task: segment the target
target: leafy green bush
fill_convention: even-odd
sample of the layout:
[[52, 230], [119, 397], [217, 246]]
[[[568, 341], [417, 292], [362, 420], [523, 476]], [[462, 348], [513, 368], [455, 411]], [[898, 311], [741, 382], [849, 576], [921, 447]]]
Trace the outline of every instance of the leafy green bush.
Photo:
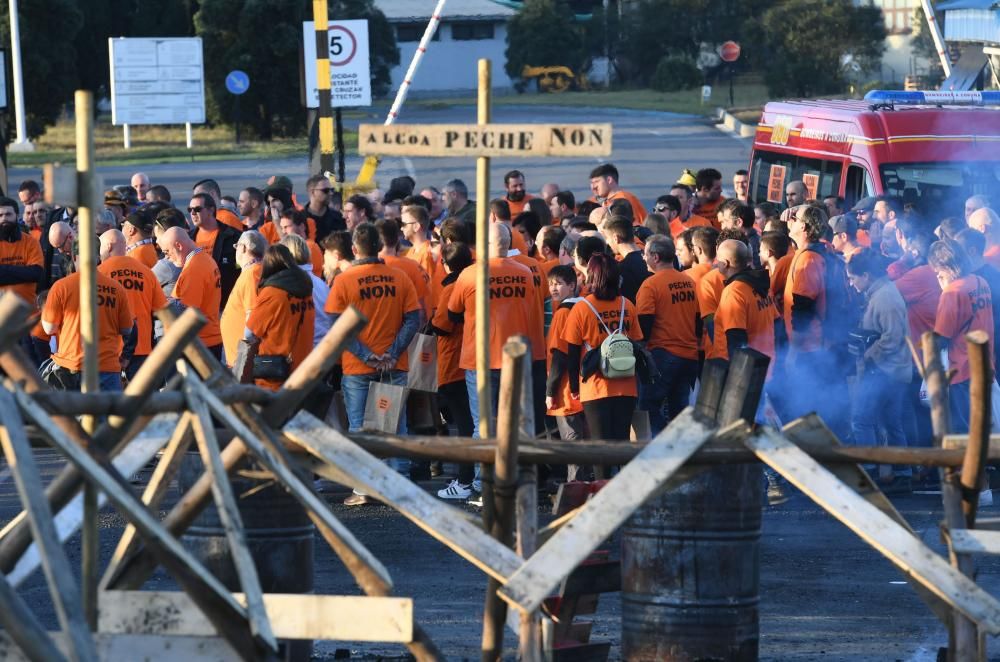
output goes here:
[[701, 73], [691, 58], [683, 56], [674, 55], [661, 58], [657, 65], [650, 82], [651, 87], [656, 90], [666, 92], [675, 91], [695, 87], [702, 83], [703, 78]]

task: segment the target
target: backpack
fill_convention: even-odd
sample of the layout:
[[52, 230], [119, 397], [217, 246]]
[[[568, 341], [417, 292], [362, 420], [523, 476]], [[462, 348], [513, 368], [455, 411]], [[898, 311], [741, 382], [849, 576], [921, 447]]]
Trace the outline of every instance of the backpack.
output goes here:
[[625, 304], [625, 297], [621, 297], [622, 303], [618, 328], [613, 331], [607, 326], [594, 306], [585, 299], [581, 299], [594, 313], [607, 336], [599, 347], [600, 365], [601, 374], [607, 378], [615, 378], [634, 377], [636, 368], [636, 359], [632, 341], [623, 332]]
[[822, 323], [824, 341], [828, 346], [839, 347], [847, 347], [849, 336], [860, 324], [864, 307], [863, 295], [855, 290], [850, 284], [847, 273], [845, 260], [828, 250], [822, 250], [811, 243], [806, 249], [822, 256], [824, 264], [824, 282], [826, 301], [826, 315]]

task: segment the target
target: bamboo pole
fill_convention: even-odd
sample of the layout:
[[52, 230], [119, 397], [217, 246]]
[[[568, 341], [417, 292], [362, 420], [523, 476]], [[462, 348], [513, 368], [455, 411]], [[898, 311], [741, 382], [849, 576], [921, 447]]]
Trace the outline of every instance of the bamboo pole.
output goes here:
[[991, 367], [991, 349], [988, 335], [982, 330], [972, 332], [966, 335], [971, 376], [970, 389], [970, 430], [961, 475], [963, 510], [968, 528], [974, 528], [980, 492], [983, 487], [984, 467], [988, 455], [991, 424], [991, 386], [993, 379], [993, 371]]
[[[476, 172], [476, 311], [476, 358], [479, 428], [480, 437], [489, 438], [493, 437], [492, 422], [492, 404], [490, 378], [489, 333], [489, 227], [490, 157], [478, 157]], [[477, 123], [482, 126], [491, 122], [491, 69], [489, 59], [479, 59], [478, 64], [478, 102]]]
[[[494, 495], [495, 515], [491, 532], [494, 538], [510, 547], [515, 509], [515, 497], [517, 486], [519, 417], [526, 356], [528, 352], [527, 345], [519, 340], [511, 340], [504, 345], [498, 412], [497, 437], [498, 441], [494, 469]], [[499, 660], [502, 654], [504, 626], [506, 618], [506, 604], [498, 597], [499, 582], [491, 577], [488, 581], [485, 603], [482, 642], [482, 661], [489, 662]]]

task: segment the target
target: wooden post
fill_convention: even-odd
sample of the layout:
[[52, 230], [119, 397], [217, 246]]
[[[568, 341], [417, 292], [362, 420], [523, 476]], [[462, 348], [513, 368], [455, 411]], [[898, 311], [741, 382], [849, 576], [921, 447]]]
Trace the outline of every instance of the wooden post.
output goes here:
[[[91, 91], [79, 90], [75, 94], [76, 144], [79, 240], [80, 334], [83, 356], [81, 391], [85, 393], [99, 391], [97, 296], [96, 288], [97, 242], [94, 218], [98, 208], [95, 193], [93, 114], [93, 97]], [[98, 514], [96, 487], [87, 482], [84, 493], [84, 516], [82, 534], [82, 594], [86, 615], [91, 628], [96, 628], [97, 616], [97, 566], [99, 559]], [[85, 430], [92, 435], [96, 426], [96, 418], [85, 415], [83, 422]]]
[[[504, 345], [499, 400], [497, 434], [498, 442], [494, 467], [495, 516], [491, 532], [493, 537], [505, 545], [510, 546], [517, 484], [517, 449], [521, 395], [525, 365], [525, 357], [529, 351], [527, 345], [519, 340], [511, 340]], [[499, 581], [489, 578], [485, 601], [482, 646], [482, 661], [489, 662], [500, 659], [503, 648], [503, 631], [506, 618], [506, 604], [498, 597]]]
[[709, 420], [716, 421], [729, 367], [728, 363], [713, 361], [706, 361], [701, 374], [698, 397], [695, 406], [695, 410], [697, 414]]
[[[520, 471], [521, 478], [516, 497], [516, 552], [524, 559], [528, 558], [537, 550], [538, 526], [537, 469], [532, 465], [522, 465]], [[519, 643], [519, 657], [522, 662], [540, 662], [541, 636], [541, 623], [538, 611], [520, 614]]]
[[320, 172], [332, 172], [334, 168], [334, 131], [331, 104], [331, 76], [330, 45], [327, 40], [329, 17], [327, 0], [312, 0], [316, 48], [316, 80], [318, 96], [318, 106], [317, 110], [320, 151]]
[[991, 428], [991, 385], [993, 381], [993, 371], [991, 367], [991, 351], [988, 335], [983, 331], [974, 331], [966, 335], [971, 376], [970, 389], [970, 421], [969, 439], [961, 474], [963, 510], [968, 528], [974, 528], [980, 492], [983, 487], [984, 468], [989, 448], [989, 440]]
[[[477, 158], [476, 179], [476, 326], [476, 358], [479, 428], [480, 437], [489, 438], [493, 436], [490, 373], [489, 338], [489, 242], [490, 157], [481, 156]], [[491, 69], [489, 59], [479, 59], [478, 64], [478, 104], [477, 123], [482, 126], [491, 122]]]
[[925, 332], [921, 339], [925, 378], [930, 406], [932, 423], [933, 441], [935, 447], [941, 447], [941, 442], [944, 436], [948, 434], [951, 428], [948, 394], [948, 379], [941, 362], [939, 352], [932, 332]]

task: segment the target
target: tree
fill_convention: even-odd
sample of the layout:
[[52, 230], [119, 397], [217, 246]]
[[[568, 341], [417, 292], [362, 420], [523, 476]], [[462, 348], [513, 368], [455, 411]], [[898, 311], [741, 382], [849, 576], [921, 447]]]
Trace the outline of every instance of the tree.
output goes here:
[[868, 5], [856, 5], [850, 0], [788, 0], [765, 11], [759, 21], [747, 27], [750, 40], [761, 45], [753, 54], [754, 63], [763, 71], [769, 93], [774, 96], [807, 96], [842, 92], [846, 84], [845, 64], [853, 61], [866, 71], [877, 65], [885, 48], [886, 31], [881, 9]]
[[[83, 25], [83, 17], [75, 0], [23, 0], [19, 4], [19, 24], [27, 134], [32, 138], [42, 135], [46, 127], [54, 123], [72, 97], [78, 83], [77, 58], [72, 42]], [[9, 12], [4, 11], [0, 17], [0, 36], [5, 44], [10, 44]], [[9, 112], [8, 135], [12, 135], [14, 130], [14, 112]], [[13, 98], [8, 102], [13, 106]]]
[[527, 0], [519, 11], [508, 23], [505, 72], [513, 79], [519, 79], [524, 66], [565, 66], [580, 74], [586, 60], [581, 33], [573, 14], [565, 3], [557, 0]]

